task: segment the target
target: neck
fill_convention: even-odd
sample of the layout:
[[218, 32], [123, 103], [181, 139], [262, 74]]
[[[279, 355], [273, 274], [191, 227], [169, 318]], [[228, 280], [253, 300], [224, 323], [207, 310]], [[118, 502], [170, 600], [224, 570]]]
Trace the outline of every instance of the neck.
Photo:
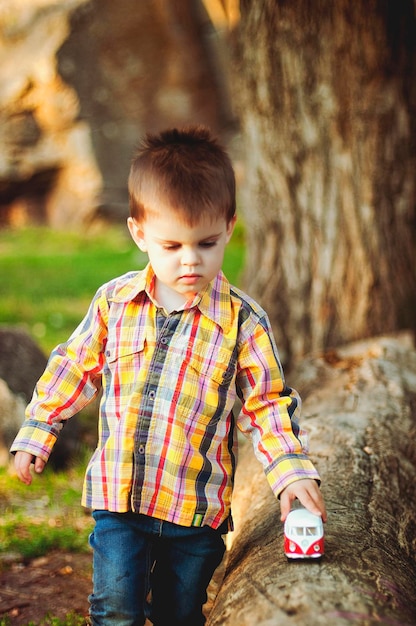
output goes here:
[[158, 304], [164, 308], [168, 313], [170, 313], [175, 310], [179, 310], [183, 309], [188, 299], [185, 297], [156, 280], [155, 291], [155, 298]]

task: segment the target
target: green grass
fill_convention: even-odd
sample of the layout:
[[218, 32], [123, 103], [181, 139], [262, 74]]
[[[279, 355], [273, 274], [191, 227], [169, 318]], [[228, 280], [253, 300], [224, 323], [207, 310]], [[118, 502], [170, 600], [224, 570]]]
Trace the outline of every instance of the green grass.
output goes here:
[[[78, 233], [56, 231], [46, 228], [32, 228], [21, 230], [0, 230], [0, 324], [20, 326], [27, 330], [48, 355], [56, 344], [65, 341], [84, 315], [97, 288], [109, 279], [128, 271], [143, 268], [148, 258], [137, 250], [125, 227], [112, 227], [99, 233], [86, 232]], [[0, 553], [18, 553], [25, 560], [45, 555], [52, 550], [79, 552], [88, 550], [88, 537], [94, 522], [80, 505], [85, 462], [76, 467], [58, 474], [47, 467], [41, 476], [34, 475], [32, 484], [29, 488], [21, 483], [5, 469], [0, 469]], [[238, 285], [244, 258], [244, 235], [242, 225], [238, 225], [227, 249], [224, 264], [224, 272], [232, 283]], [[80, 626], [85, 624], [85, 618], [70, 613], [64, 620], [48, 615], [37, 625], [31, 622], [26, 626]], [[11, 626], [9, 617], [0, 617], [0, 626]]]
[[79, 466], [58, 474], [47, 467], [41, 477], [34, 475], [32, 485], [28, 487], [9, 474], [5, 468], [0, 468], [0, 553], [17, 553], [24, 559], [36, 558], [57, 549], [69, 552], [88, 552], [88, 537], [93, 525], [92, 519], [80, 505], [81, 494], [85, 463], [81, 463]]
[[[47, 354], [57, 344], [67, 339], [84, 315], [97, 288], [110, 279], [128, 271], [143, 268], [148, 258], [139, 251], [131, 240], [126, 226], [110, 227], [98, 233], [88, 232], [79, 233], [56, 231], [46, 228], [31, 228], [20, 230], [0, 230], [0, 324], [18, 325], [26, 329]], [[231, 283], [238, 284], [244, 257], [244, 239], [242, 226], [238, 225], [226, 252], [224, 270]]]
[[47, 353], [58, 343], [66, 339], [82, 318], [97, 288], [111, 278], [137, 267], [143, 267], [145, 260], [143, 256], [139, 257], [139, 251], [130, 243], [126, 233], [121, 229], [113, 228], [97, 235], [85, 233], [65, 233], [44, 228], [0, 231], [0, 323], [23, 326]]
[[[48, 615], [39, 623], [35, 624], [36, 623], [31, 621], [25, 626], [85, 626], [85, 618], [74, 613], [69, 613], [71, 614], [67, 614], [64, 620]], [[0, 626], [11, 626], [10, 618], [6, 616], [7, 617], [0, 617]]]

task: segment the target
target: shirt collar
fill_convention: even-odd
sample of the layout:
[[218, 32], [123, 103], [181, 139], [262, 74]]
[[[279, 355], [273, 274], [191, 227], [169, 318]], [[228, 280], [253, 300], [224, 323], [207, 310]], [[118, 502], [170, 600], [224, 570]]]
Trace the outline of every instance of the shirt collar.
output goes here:
[[190, 303], [190, 307], [197, 306], [203, 315], [204, 315], [220, 326], [226, 333], [231, 323], [232, 312], [231, 308], [230, 285], [221, 270], [217, 275], [206, 287], [203, 291], [196, 295], [194, 300]]
[[117, 285], [114, 293], [111, 299], [113, 302], [124, 303], [132, 301], [142, 292], [146, 292], [151, 299], [152, 299], [155, 275], [149, 263], [142, 271], [130, 273], [121, 278], [121, 282]]
[[[193, 300], [186, 304], [185, 309], [198, 307], [201, 313], [220, 326], [224, 331], [228, 331], [231, 321], [232, 313], [231, 309], [230, 284], [224, 275], [221, 270], [217, 275], [206, 287], [203, 291], [197, 294]], [[117, 302], [128, 302], [133, 300], [141, 293], [145, 292], [150, 299], [154, 302], [154, 287], [155, 275], [150, 263], [142, 271], [133, 273], [128, 278], [116, 291], [112, 297], [112, 301]]]

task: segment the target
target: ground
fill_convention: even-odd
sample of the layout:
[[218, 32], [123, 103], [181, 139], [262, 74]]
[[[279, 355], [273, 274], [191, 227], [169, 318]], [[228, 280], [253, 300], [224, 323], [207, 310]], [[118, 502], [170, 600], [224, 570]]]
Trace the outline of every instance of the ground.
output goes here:
[[[27, 626], [30, 622], [35, 626], [45, 625], [45, 616], [49, 615], [55, 618], [60, 618], [62, 625], [66, 616], [72, 613], [85, 616], [85, 624], [88, 624], [88, 596], [92, 589], [91, 576], [92, 570], [91, 566], [92, 562], [91, 554], [74, 554], [58, 552], [25, 563], [15, 563], [0, 570], [0, 625], [2, 619], [8, 617], [10, 626]], [[206, 608], [207, 614], [216, 594], [223, 572], [223, 566], [219, 566], [208, 591], [209, 599]], [[150, 626], [149, 622], [145, 623]]]
[[84, 616], [88, 616], [88, 595], [91, 591], [91, 554], [69, 554], [60, 552], [51, 554], [31, 561], [25, 564], [21, 563], [16, 563], [4, 569], [0, 574], [0, 620], [8, 617], [10, 626], [25, 626], [30, 622], [37, 625], [41, 624], [47, 614], [60, 618], [62, 624], [67, 614], [74, 613]]

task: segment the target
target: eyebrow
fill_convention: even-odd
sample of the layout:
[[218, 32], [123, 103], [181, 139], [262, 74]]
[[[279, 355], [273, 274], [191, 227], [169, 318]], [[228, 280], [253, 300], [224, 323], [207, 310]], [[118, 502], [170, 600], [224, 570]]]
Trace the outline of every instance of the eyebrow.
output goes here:
[[[216, 239], [220, 237], [222, 233], [218, 233], [212, 234], [202, 239], [198, 240], [197, 244], [198, 243], [201, 243], [210, 241]], [[156, 237], [155, 239], [160, 243], [169, 244], [181, 244], [182, 246], [182, 242], [174, 240], [167, 240]]]

